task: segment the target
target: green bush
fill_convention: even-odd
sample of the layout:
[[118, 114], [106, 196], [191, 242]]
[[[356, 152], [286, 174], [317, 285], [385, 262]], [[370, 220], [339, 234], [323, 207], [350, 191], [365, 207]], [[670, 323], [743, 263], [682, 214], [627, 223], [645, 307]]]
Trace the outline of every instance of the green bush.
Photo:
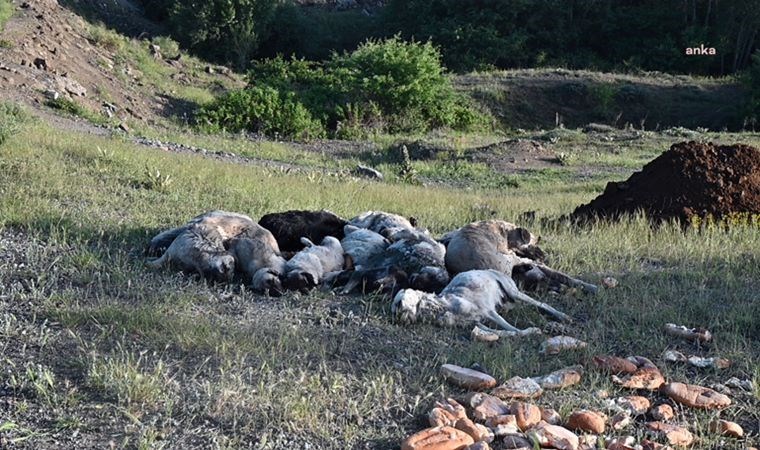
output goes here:
[[[440, 53], [429, 43], [405, 42], [396, 37], [383, 41], [368, 41], [351, 53], [335, 54], [323, 64], [296, 59], [286, 60], [280, 57], [253, 63], [248, 75], [249, 84], [246, 89], [228, 94], [202, 109], [199, 117], [204, 124], [230, 130], [246, 129], [270, 134], [276, 132], [289, 137], [313, 135], [314, 123], [338, 137], [353, 138], [376, 132], [420, 132], [439, 127], [465, 129], [484, 123], [483, 116], [473, 110], [465, 98], [455, 92], [440, 63]], [[288, 127], [287, 120], [297, 121]]]
[[395, 37], [384, 41], [368, 41], [351, 53], [333, 57], [330, 63], [332, 70], [343, 80], [343, 84], [348, 88], [350, 96], [355, 103], [377, 105], [388, 121], [389, 131], [424, 131], [432, 128], [444, 126], [461, 127], [459, 122], [462, 102], [454, 90], [442, 67], [440, 52], [430, 43], [405, 42]]
[[753, 62], [745, 78], [745, 83], [748, 89], [749, 93], [747, 104], [747, 111], [746, 115], [753, 124], [760, 122], [760, 51], [757, 51], [752, 58]]
[[218, 99], [212, 104], [202, 108], [198, 115], [198, 121], [210, 131], [220, 130], [233, 132], [246, 131], [260, 132], [272, 136], [280, 136], [301, 139], [320, 137], [324, 134], [324, 130], [320, 122], [313, 119], [309, 111], [295, 99], [295, 94], [283, 94], [279, 91], [271, 87], [251, 87], [246, 89], [229, 92]]

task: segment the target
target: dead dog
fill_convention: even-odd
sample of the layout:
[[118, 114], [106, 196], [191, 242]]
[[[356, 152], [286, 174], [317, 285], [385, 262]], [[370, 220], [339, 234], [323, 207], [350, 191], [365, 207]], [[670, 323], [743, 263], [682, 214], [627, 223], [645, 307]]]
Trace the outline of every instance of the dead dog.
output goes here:
[[320, 245], [316, 245], [306, 238], [300, 238], [305, 248], [299, 252], [285, 264], [284, 288], [298, 290], [304, 293], [320, 284], [328, 273], [342, 270], [344, 263], [343, 250], [340, 243], [335, 237], [327, 236], [322, 241]]
[[196, 273], [207, 279], [218, 281], [229, 281], [233, 276], [235, 269], [235, 258], [225, 249], [223, 237], [216, 228], [207, 226], [198, 222], [185, 228], [177, 235], [159, 258], [147, 261], [148, 266], [155, 269], [167, 267], [175, 267], [186, 273]]
[[368, 211], [350, 220], [349, 224], [356, 227], [368, 229], [380, 234], [387, 238], [400, 231], [405, 230], [415, 230], [416, 224], [416, 218], [407, 219], [400, 215], [378, 211]]
[[356, 265], [352, 271], [345, 271], [334, 279], [335, 284], [346, 283], [341, 293], [348, 294], [361, 285], [364, 290], [390, 292], [409, 287], [430, 292], [438, 292], [448, 284], [450, 278], [445, 268], [445, 247], [419, 230], [404, 230], [395, 231], [392, 238], [397, 239], [381, 252], [375, 252], [360, 265]]
[[304, 248], [300, 238], [305, 237], [313, 242], [321, 242], [324, 237], [333, 236], [340, 240], [344, 237], [343, 229], [347, 221], [331, 212], [326, 210], [316, 211], [307, 211], [293, 210], [280, 213], [274, 213], [266, 214], [259, 220], [259, 224], [270, 231], [274, 236], [278, 243], [280, 250], [284, 252], [297, 252]]
[[153, 267], [162, 267], [169, 262], [185, 271], [195, 271], [215, 279], [231, 279], [234, 269], [243, 274], [245, 282], [259, 292], [278, 293], [283, 289], [279, 278], [283, 272], [285, 261], [281, 256], [277, 243], [271, 233], [256, 223], [249, 217], [242, 214], [216, 210], [195, 217], [184, 225], [161, 233], [152, 239], [150, 246], [153, 252], [157, 252], [168, 243], [168, 247], [162, 257], [148, 263]]
[[237, 213], [217, 210], [204, 213], [193, 218], [183, 225], [160, 233], [152, 239], [146, 252], [148, 256], [160, 256], [172, 243], [178, 236], [192, 226], [198, 224], [202, 224], [209, 229], [214, 228], [224, 242], [243, 233], [246, 230], [256, 226], [256, 224], [249, 216]]
[[[441, 241], [447, 244], [446, 255], [446, 266], [451, 274], [455, 274], [471, 270], [495, 269], [510, 276], [523, 276], [527, 281], [534, 282], [547, 281], [556, 285], [565, 285], [580, 288], [587, 292], [594, 293], [598, 290], [596, 286], [571, 277], [544, 264], [545, 254], [537, 245], [538, 238], [526, 229], [501, 220], [487, 220], [469, 224], [444, 236]], [[516, 266], [523, 266], [516, 270]]]
[[250, 284], [255, 291], [276, 296], [282, 294], [283, 290], [281, 279], [285, 272], [286, 261], [280, 254], [276, 241], [269, 231], [261, 227], [262, 233], [257, 237], [244, 236], [231, 239], [229, 243], [230, 253], [235, 257], [238, 272], [242, 273], [246, 282]]
[[507, 311], [515, 306], [515, 301], [521, 301], [537, 307], [542, 311], [559, 320], [569, 321], [570, 317], [546, 304], [536, 300], [519, 291], [514, 281], [502, 272], [494, 270], [473, 270], [457, 274], [439, 295], [408, 289], [399, 291], [392, 302], [392, 312], [401, 322], [412, 323], [420, 320], [428, 319], [446, 326], [466, 325], [474, 322], [486, 328], [483, 324], [483, 320], [489, 320], [503, 330], [520, 334], [536, 333], [536, 329], [520, 330], [505, 320], [499, 313], [500, 309]]

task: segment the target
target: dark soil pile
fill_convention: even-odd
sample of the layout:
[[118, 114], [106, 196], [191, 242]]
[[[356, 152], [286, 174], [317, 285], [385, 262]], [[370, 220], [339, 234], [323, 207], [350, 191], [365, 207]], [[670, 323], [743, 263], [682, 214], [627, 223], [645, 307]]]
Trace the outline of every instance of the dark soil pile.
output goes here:
[[760, 214], [760, 150], [746, 145], [724, 146], [694, 142], [684, 142], [673, 145], [670, 149], [646, 165], [624, 182], [609, 182], [603, 193], [589, 203], [576, 208], [570, 217], [575, 221], [584, 221], [595, 218], [613, 219], [641, 210], [653, 220], [662, 221], [673, 219], [688, 221], [692, 216], [721, 218], [734, 213]]

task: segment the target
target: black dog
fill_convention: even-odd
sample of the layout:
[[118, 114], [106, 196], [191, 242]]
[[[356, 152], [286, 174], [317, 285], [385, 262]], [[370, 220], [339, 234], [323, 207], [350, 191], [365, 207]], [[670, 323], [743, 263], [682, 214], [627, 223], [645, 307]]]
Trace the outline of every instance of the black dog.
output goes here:
[[349, 222], [327, 210], [315, 211], [301, 211], [295, 210], [278, 213], [265, 214], [259, 221], [259, 225], [269, 230], [274, 236], [281, 251], [286, 252], [297, 252], [304, 248], [300, 238], [305, 237], [314, 242], [321, 242], [325, 236], [333, 236], [340, 240], [344, 237], [343, 227]]

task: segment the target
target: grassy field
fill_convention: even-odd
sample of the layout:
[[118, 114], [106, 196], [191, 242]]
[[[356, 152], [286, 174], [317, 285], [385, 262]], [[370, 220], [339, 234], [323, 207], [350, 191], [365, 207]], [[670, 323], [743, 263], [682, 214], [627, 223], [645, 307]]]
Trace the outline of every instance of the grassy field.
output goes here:
[[[209, 209], [226, 209], [254, 216], [296, 208], [326, 208], [346, 217], [374, 208], [414, 216], [436, 235], [474, 220], [496, 217], [515, 222], [523, 211], [538, 210], [540, 217], [556, 217], [595, 197], [609, 177], [621, 179], [682, 137], [656, 133], [632, 142], [593, 141], [581, 132], [560, 129], [560, 150], [574, 153], [555, 169], [536, 174], [497, 174], [486, 165], [462, 162], [457, 167], [479, 173], [462, 181], [448, 161], [420, 161], [413, 164], [428, 186], [402, 183], [397, 177], [381, 183], [357, 179], [340, 170], [295, 173], [136, 146], [124, 137], [102, 137], [57, 129], [40, 122], [28, 122], [0, 148], [0, 447], [55, 448], [398, 448], [401, 438], [425, 426], [424, 415], [440, 397], [464, 393], [444, 383], [438, 374], [440, 364], [481, 365], [501, 381], [514, 375], [535, 376], [575, 363], [588, 366], [593, 354], [644, 355], [654, 360], [670, 380], [712, 384], [735, 376], [760, 381], [760, 231], [748, 228], [683, 232], [673, 225], [652, 230], [642, 219], [584, 229], [537, 223], [532, 225], [555, 267], [597, 284], [605, 276], [616, 276], [621, 285], [588, 298], [569, 291], [559, 295], [535, 294], [576, 318], [566, 332], [590, 343], [586, 350], [553, 357], [538, 354], [540, 337], [484, 345], [469, 340], [469, 329], [444, 329], [429, 325], [402, 326], [392, 321], [387, 297], [340, 297], [328, 292], [271, 298], [254, 295], [241, 286], [210, 285], [178, 274], [151, 272], [144, 267], [142, 252], [151, 235]], [[215, 138], [175, 133], [172, 139], [232, 152], [330, 168], [348, 167], [364, 157], [331, 158], [273, 143], [254, 144], [235, 137]], [[580, 407], [605, 409], [598, 391], [626, 395], [601, 374], [589, 369], [580, 386], [547, 394], [537, 402], [566, 414]], [[732, 396], [734, 404], [719, 416], [739, 422], [756, 445], [760, 427], [760, 390]], [[719, 413], [678, 410], [679, 418], [700, 440], [695, 448], [744, 448], [744, 442], [725, 441], [708, 432], [706, 424]], [[729, 358], [735, 363], [726, 371], [698, 370], [662, 362], [661, 353], [671, 347], [688, 353]], [[708, 327], [716, 337], [713, 345], [697, 349], [662, 334], [665, 322]], [[529, 308], [519, 307], [509, 320], [521, 327], [547, 327], [548, 321]], [[758, 135], [700, 135], [725, 142], [760, 142]], [[381, 168], [393, 174], [399, 166], [389, 161]], [[386, 138], [377, 142], [380, 153], [390, 148]], [[500, 177], [510, 177], [516, 183], [491, 183]], [[626, 433], [642, 436], [638, 426]]]

